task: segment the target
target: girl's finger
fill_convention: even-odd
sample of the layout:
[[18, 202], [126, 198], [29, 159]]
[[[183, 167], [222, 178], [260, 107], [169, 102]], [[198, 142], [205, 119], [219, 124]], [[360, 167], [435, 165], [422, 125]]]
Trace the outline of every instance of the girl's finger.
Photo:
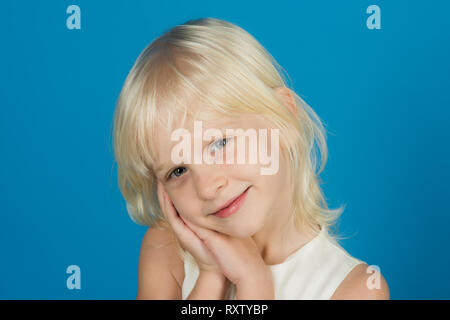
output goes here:
[[160, 191], [161, 202], [163, 202], [162, 210], [168, 222], [177, 236], [178, 236], [181, 241], [188, 244], [192, 244], [198, 242], [199, 240], [195, 234], [189, 228], [181, 217], [176, 210], [166, 191], [164, 189], [161, 183], [158, 180], [158, 194]]
[[165, 216], [169, 223], [177, 234], [183, 232], [184, 227], [184, 223], [181, 220], [179, 216], [170, 199], [165, 191], [163, 191], [164, 211]]
[[171, 201], [161, 182], [158, 181], [158, 197], [162, 205], [161, 208], [165, 217], [168, 222], [173, 228], [177, 228], [177, 224], [179, 224], [179, 219], [178, 214]]
[[177, 213], [171, 202], [168, 198], [167, 192], [165, 191], [164, 187], [160, 181], [158, 180], [157, 185], [158, 183], [157, 190], [158, 200], [159, 200], [162, 212], [163, 213], [165, 218], [169, 224], [170, 224], [173, 229], [177, 228], [176, 226], [176, 222], [175, 218], [177, 215]]
[[165, 208], [165, 201], [163, 191], [164, 193], [164, 188], [159, 180], [157, 180], [157, 195], [158, 199], [161, 209], [162, 212], [167, 221], [168, 222], [169, 222], [167, 217], [166, 217]]
[[205, 244], [212, 252], [212, 253], [216, 254], [222, 251], [226, 248], [227, 244], [227, 237], [220, 233], [210, 229], [202, 228], [185, 221], [187, 225]]

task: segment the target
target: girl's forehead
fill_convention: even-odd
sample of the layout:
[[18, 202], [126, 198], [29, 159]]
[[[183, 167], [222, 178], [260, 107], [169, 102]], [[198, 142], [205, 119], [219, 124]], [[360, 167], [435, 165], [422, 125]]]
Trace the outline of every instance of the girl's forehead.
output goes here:
[[182, 128], [192, 133], [199, 130], [216, 129], [223, 130], [228, 128], [233, 129], [239, 129], [237, 128], [248, 129], [253, 128], [255, 129], [266, 128], [270, 126], [266, 118], [259, 114], [222, 114], [218, 112], [207, 112], [203, 113], [199, 113], [185, 116], [180, 113], [165, 117], [164, 121], [159, 123], [156, 132], [160, 133], [164, 130], [165, 136], [170, 136], [176, 130]]

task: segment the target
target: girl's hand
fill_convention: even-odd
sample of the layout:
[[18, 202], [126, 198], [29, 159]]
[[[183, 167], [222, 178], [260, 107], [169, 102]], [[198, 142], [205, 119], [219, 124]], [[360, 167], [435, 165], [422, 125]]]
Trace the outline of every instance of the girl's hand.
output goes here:
[[195, 233], [187, 226], [185, 222], [177, 212], [162, 183], [158, 179], [158, 184], [157, 193], [160, 205], [164, 215], [167, 221], [170, 225], [181, 246], [191, 254], [195, 259], [199, 267], [200, 271], [212, 271], [221, 273], [219, 268], [209, 250], [205, 245], [203, 241], [199, 239]]
[[260, 283], [263, 287], [270, 288], [274, 286], [270, 269], [265, 263], [254, 241], [251, 237], [245, 238], [236, 238], [208, 229], [202, 228], [196, 225], [189, 224], [189, 226], [203, 242], [210, 251], [226, 278], [227, 278], [238, 287], [242, 285], [245, 287]]

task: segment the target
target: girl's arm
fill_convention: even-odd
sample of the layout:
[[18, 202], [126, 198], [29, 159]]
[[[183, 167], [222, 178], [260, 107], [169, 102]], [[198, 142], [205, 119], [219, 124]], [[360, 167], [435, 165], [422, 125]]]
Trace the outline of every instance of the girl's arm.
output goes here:
[[201, 270], [199, 276], [195, 285], [187, 300], [221, 300], [225, 299], [225, 296], [230, 285], [230, 283], [223, 274], [219, 271], [205, 271]]

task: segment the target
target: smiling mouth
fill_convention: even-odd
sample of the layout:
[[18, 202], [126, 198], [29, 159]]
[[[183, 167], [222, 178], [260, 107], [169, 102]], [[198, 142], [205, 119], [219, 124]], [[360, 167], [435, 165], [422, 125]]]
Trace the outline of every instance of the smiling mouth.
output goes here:
[[211, 214], [212, 215], [221, 218], [225, 218], [230, 216], [239, 210], [243, 204], [250, 188], [249, 186], [244, 192], [235, 198], [231, 200], [224, 206], [219, 210]]

